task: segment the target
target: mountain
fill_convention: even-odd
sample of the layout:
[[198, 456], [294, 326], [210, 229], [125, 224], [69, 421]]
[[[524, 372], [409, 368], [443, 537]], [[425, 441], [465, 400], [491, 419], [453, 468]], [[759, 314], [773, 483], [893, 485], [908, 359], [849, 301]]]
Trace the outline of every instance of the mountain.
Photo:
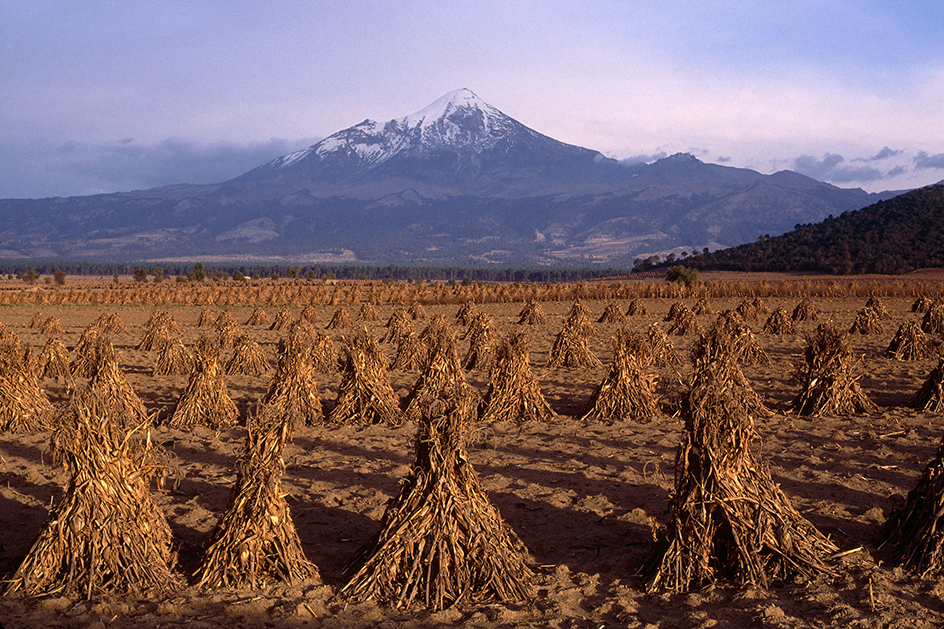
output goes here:
[[174, 185], [150, 190], [71, 198], [0, 200], [0, 258], [39, 257], [118, 259], [222, 258], [285, 259], [301, 261], [531, 265], [541, 264], [630, 266], [636, 256], [659, 252], [732, 246], [873, 203], [885, 196], [828, 185], [789, 171], [770, 175], [701, 162], [691, 155], [679, 154], [648, 164], [625, 165], [596, 151], [559, 142], [521, 124], [463, 88], [446, 95], [415, 114], [381, 123], [369, 119], [332, 135], [305, 150], [281, 157], [228, 181], [211, 185]]
[[868, 273], [895, 274], [910, 272], [918, 269], [944, 267], [944, 184], [936, 184], [902, 194], [856, 211], [846, 212], [818, 223], [803, 225], [783, 235], [687, 259], [683, 265], [706, 270], [771, 271], [785, 271], [856, 274]]

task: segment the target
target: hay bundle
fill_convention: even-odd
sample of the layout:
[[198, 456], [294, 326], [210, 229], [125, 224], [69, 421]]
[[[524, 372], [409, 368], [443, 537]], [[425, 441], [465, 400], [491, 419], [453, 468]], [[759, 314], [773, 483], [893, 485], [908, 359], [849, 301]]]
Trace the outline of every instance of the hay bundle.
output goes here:
[[619, 305], [615, 303], [611, 303], [606, 306], [603, 312], [596, 322], [605, 324], [609, 323], [620, 323], [624, 322], [626, 317]]
[[264, 412], [246, 423], [248, 431], [243, 452], [236, 464], [237, 478], [230, 495], [228, 506], [211, 534], [210, 542], [197, 573], [198, 587], [230, 587], [255, 589], [281, 582], [292, 584], [305, 580], [320, 580], [317, 567], [306, 558], [281, 487], [281, 479], [285, 469], [283, 453], [289, 434], [287, 424]]
[[27, 324], [27, 328], [30, 329], [40, 328], [45, 322], [48, 318], [41, 312], [36, 312], [32, 317]]
[[147, 421], [147, 412], [143, 403], [120, 368], [115, 350], [106, 336], [100, 336], [97, 341], [102, 347], [96, 352], [99, 361], [95, 368], [88, 385], [89, 390], [93, 396], [103, 401], [105, 405], [104, 411], [110, 416], [111, 420], [117, 427], [129, 429]]
[[305, 307], [300, 314], [300, 320], [304, 320], [307, 321], [313, 325], [317, 324], [321, 322], [321, 320], [314, 305], [308, 303]]
[[315, 330], [311, 342], [311, 359], [314, 370], [321, 373], [329, 374], [333, 374], [338, 372], [341, 366], [341, 358], [340, 353], [331, 338], [330, 338], [319, 330]]
[[113, 313], [102, 313], [94, 325], [104, 332], [110, 334], [124, 334], [129, 332], [127, 327], [117, 313], [111, 312]]
[[447, 319], [442, 315], [436, 315], [419, 335], [419, 338], [431, 346], [439, 342], [440, 337], [445, 336], [454, 339], [455, 335]]
[[375, 321], [379, 319], [379, 314], [377, 313], [375, 305], [372, 302], [368, 301], [361, 304], [356, 320], [365, 322], [370, 321]]
[[802, 384], [802, 389], [790, 408], [799, 415], [846, 415], [861, 412], [874, 412], [877, 407], [863, 392], [856, 379], [851, 375], [853, 364], [851, 349], [848, 337], [844, 332], [829, 324], [820, 324], [807, 339], [807, 345], [802, 359], [796, 361], [794, 377]]
[[405, 310], [398, 308], [392, 313], [385, 326], [387, 331], [381, 340], [383, 342], [398, 343], [401, 337], [414, 332], [414, 330], [411, 318]]
[[425, 320], [428, 316], [426, 311], [422, 304], [418, 302], [413, 302], [410, 307], [408, 311], [409, 316], [414, 320]]
[[704, 355], [715, 359], [699, 359], [696, 363], [689, 391], [681, 406], [685, 429], [676, 453], [675, 488], [671, 498], [669, 524], [657, 532], [653, 550], [643, 569], [649, 578], [648, 590], [686, 591], [697, 590], [720, 579], [730, 580], [745, 586], [763, 587], [799, 575], [806, 576], [829, 571], [826, 561], [837, 549], [828, 539], [799, 514], [774, 482], [765, 466], [755, 459], [749, 448], [754, 438], [754, 418], [739, 394], [739, 387], [731, 386], [738, 368], [736, 358], [722, 345], [708, 349]]
[[543, 421], [552, 419], [555, 415], [541, 392], [539, 384], [530, 367], [530, 342], [526, 334], [518, 332], [505, 339], [500, 345], [496, 353], [495, 364], [491, 372], [489, 385], [481, 408], [480, 417], [481, 421]]
[[480, 314], [473, 300], [470, 300], [463, 303], [458, 310], [455, 316], [460, 325], [467, 326]]
[[209, 309], [204, 309], [200, 312], [197, 323], [197, 327], [209, 327], [214, 325], [217, 319], [217, 315], [213, 310]]
[[53, 457], [68, 468], [70, 476], [64, 495], [51, 512], [48, 521], [10, 581], [6, 593], [20, 593], [31, 596], [53, 595], [89, 598], [105, 593], [140, 594], [157, 590], [165, 593], [180, 583], [172, 568], [175, 560], [172, 549], [172, 533], [163, 515], [149, 495], [150, 480], [161, 478], [162, 469], [156, 463], [146, 424], [140, 425], [130, 434], [120, 428], [110, 415], [105, 401], [92, 394], [75, 399], [60, 419], [52, 440]]
[[777, 308], [768, 318], [763, 327], [763, 332], [772, 335], [793, 335], [797, 333], [796, 325], [794, 321], [788, 314], [784, 308]]
[[547, 317], [540, 305], [535, 301], [531, 299], [519, 313], [518, 325], [543, 325], [547, 323]]
[[224, 367], [224, 373], [230, 375], [249, 375], [254, 376], [263, 374], [269, 370], [269, 364], [262, 349], [259, 344], [247, 334], [242, 334], [236, 341], [234, 347], [234, 353]]
[[260, 307], [255, 307], [245, 325], [249, 326], [260, 327], [268, 326], [272, 323], [271, 319], [264, 309]]
[[569, 326], [578, 331], [581, 335], [590, 337], [595, 336], [595, 329], [591, 321], [591, 310], [579, 300], [574, 302], [565, 320], [565, 325]]
[[924, 313], [933, 305], [934, 301], [930, 296], [926, 295], [922, 295], [916, 299], [913, 303], [911, 307], [911, 311], [917, 313]]
[[170, 328], [173, 332], [178, 334], [181, 333], [181, 329], [169, 311], [161, 309], [152, 311], [144, 325], [147, 330], [157, 326], [164, 326]]
[[333, 315], [326, 327], [326, 329], [346, 329], [351, 327], [353, 323], [352, 318], [344, 308], [338, 308]]
[[417, 420], [429, 410], [429, 406], [436, 400], [450, 397], [454, 395], [477, 397], [476, 393], [466, 380], [457, 355], [455, 337], [448, 327], [439, 327], [426, 340], [429, 356], [427, 364], [410, 392], [403, 401], [404, 414], [408, 419]]
[[18, 337], [11, 333], [0, 341], [0, 431], [19, 432], [36, 432], [51, 427], [54, 411], [53, 407], [45, 393], [40, 387], [32, 365], [31, 354], [28, 347], [24, 348]]
[[153, 376], [170, 375], [188, 375], [194, 370], [194, 357], [179, 338], [171, 338], [160, 348], [155, 366], [152, 373]]
[[912, 398], [909, 403], [910, 407], [925, 411], [937, 413], [944, 411], [944, 358], [941, 358], [937, 366], [931, 372], [926, 380], [918, 391]]
[[386, 358], [371, 335], [364, 329], [347, 339], [344, 348], [344, 363], [337, 401], [329, 416], [330, 422], [368, 424], [386, 422], [392, 424], [401, 424], [404, 418], [399, 406], [399, 401], [391, 386], [386, 364]]
[[44, 321], [41, 326], [41, 334], [49, 336], [62, 334], [63, 332], [61, 321], [58, 317], [51, 316]]
[[682, 358], [665, 332], [659, 325], [658, 322], [654, 322], [647, 327], [646, 335], [649, 347], [649, 353], [652, 363], [658, 365], [674, 365], [681, 364]]
[[313, 377], [313, 366], [311, 358], [312, 346], [289, 344], [281, 344], [275, 372], [261, 404], [288, 427], [290, 435], [304, 425], [321, 425], [324, 421], [323, 407], [320, 397], [318, 384]]
[[270, 330], [280, 331], [287, 328], [295, 322], [294, 318], [289, 311], [282, 309], [276, 315], [275, 319], [269, 327]]
[[470, 342], [468, 351], [462, 362], [462, 367], [467, 370], [479, 369], [489, 371], [494, 364], [495, 354], [492, 344], [493, 326], [490, 318], [484, 313], [480, 313], [471, 320], [466, 334]]
[[[769, 364], [770, 360], [767, 354], [759, 345], [749, 326], [743, 320], [737, 311], [726, 310], [720, 314], [708, 332], [708, 336], [727, 337], [723, 344], [737, 361], [742, 364]], [[706, 350], [704, 337], [694, 344], [695, 359]], [[711, 343], [715, 345], [722, 345], [721, 341], [712, 339]]]
[[634, 298], [628, 305], [626, 314], [629, 316], [648, 316], [649, 312], [645, 302], [638, 298]]
[[611, 421], [622, 421], [626, 420], [647, 421], [659, 413], [658, 399], [654, 392], [655, 377], [643, 373], [640, 356], [646, 354], [645, 340], [634, 332], [621, 329], [613, 339], [614, 347], [614, 357], [607, 375], [595, 391], [581, 417], [582, 420]]
[[401, 481], [399, 494], [387, 507], [378, 534], [353, 557], [349, 565], [352, 577], [339, 593], [352, 599], [388, 602], [403, 609], [421, 605], [433, 611], [466, 602], [481, 603], [522, 601], [529, 597], [532, 573], [527, 564], [527, 550], [490, 502], [469, 461], [466, 449], [467, 434], [473, 411], [468, 399], [458, 399], [446, 407], [440, 404], [422, 419], [417, 432], [414, 463], [407, 477]]
[[37, 359], [35, 369], [36, 375], [41, 378], [53, 378], [58, 381], [61, 378], [68, 382], [71, 382], [71, 374], [69, 368], [69, 363], [68, 350], [62, 341], [57, 337], [53, 337], [46, 342]]
[[426, 343], [420, 339], [416, 333], [412, 332], [408, 334], [400, 337], [395, 357], [389, 369], [396, 370], [421, 370], [428, 364], [429, 354], [428, 348]]
[[869, 298], [865, 305], [865, 308], [871, 308], [881, 320], [887, 320], [892, 319], [891, 314], [880, 298], [873, 294]]
[[217, 332], [219, 344], [221, 348], [233, 348], [238, 339], [245, 335], [229, 311], [223, 311], [217, 318], [213, 325]]
[[672, 322], [676, 320], [680, 315], [682, 311], [688, 309], [683, 302], [675, 302], [670, 305], [669, 309], [662, 322]]
[[737, 306], [735, 310], [742, 319], [746, 322], [758, 321], [760, 314], [759, 309], [755, 301], [745, 299]]
[[879, 548], [888, 548], [890, 557], [895, 564], [902, 565], [926, 578], [938, 576], [944, 571], [944, 515], [940, 506], [944, 503], [944, 440], [942, 440], [934, 457], [926, 467], [916, 485], [909, 493], [904, 505], [890, 515], [876, 536]]
[[195, 365], [184, 393], [179, 399], [169, 423], [171, 427], [184, 429], [199, 425], [205, 425], [214, 428], [226, 427], [236, 425], [239, 419], [239, 411], [228, 394], [219, 361], [219, 345], [207, 337], [202, 337], [197, 341], [194, 351]]
[[164, 344], [172, 338], [181, 335], [181, 330], [171, 313], [165, 310], [156, 310], [150, 315], [148, 320], [145, 324], [145, 334], [141, 341], [135, 349], [149, 351], [162, 348]]
[[803, 298], [795, 307], [791, 316], [794, 321], [815, 321], [819, 315], [819, 310], [815, 302], [809, 298]]
[[556, 337], [550, 353], [547, 365], [550, 368], [569, 368], [584, 367], [591, 368], [602, 367], [602, 362], [594, 355], [589, 346], [587, 339], [572, 325], [566, 323]]
[[714, 313], [713, 309], [708, 299], [706, 298], [699, 298], [696, 302], [692, 308], [692, 310], [695, 314], [699, 316], [704, 315], [709, 315]]
[[885, 330], [878, 313], [869, 307], [863, 307], [857, 314], [849, 330], [850, 334], [858, 333], [863, 335], [874, 334], [883, 334]]
[[87, 378], [93, 375], [100, 361], [98, 353], [103, 346], [99, 340], [106, 335], [100, 328], [93, 324], [84, 330], [73, 350], [73, 359], [70, 365], [70, 370], [74, 378]]
[[931, 348], [929, 339], [916, 322], [908, 320], [902, 323], [885, 352], [886, 357], [901, 361], [910, 360], [920, 360], [931, 356]]
[[924, 316], [921, 327], [923, 331], [929, 334], [935, 333], [938, 334], [944, 334], [944, 301], [938, 299], [929, 307]]
[[682, 305], [677, 310], [672, 320], [672, 324], [667, 333], [671, 335], [683, 336], [691, 334], [701, 334], [704, 330], [698, 321], [697, 316], [686, 306]]

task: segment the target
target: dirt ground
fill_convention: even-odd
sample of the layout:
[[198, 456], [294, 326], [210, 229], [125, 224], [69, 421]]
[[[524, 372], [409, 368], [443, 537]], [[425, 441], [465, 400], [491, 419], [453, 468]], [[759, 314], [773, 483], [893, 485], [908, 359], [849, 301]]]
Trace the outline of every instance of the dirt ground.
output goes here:
[[[944, 624], [944, 582], [921, 579], [888, 563], [871, 539], [880, 525], [913, 486], [942, 439], [942, 418], [905, 407], [938, 359], [898, 362], [880, 356], [902, 321], [921, 317], [910, 310], [912, 299], [890, 298], [883, 301], [892, 314], [883, 334], [853, 336], [862, 388], [880, 408], [873, 414], [802, 419], [782, 412], [800, 387], [791, 378], [792, 364], [816, 323], [802, 322], [797, 336], [777, 337], [761, 333], [766, 314], [750, 325], [772, 364], [743, 367], [748, 380], [777, 414], [758, 423], [755, 449], [796, 509], [844, 550], [859, 549], [834, 562], [836, 574], [751, 590], [723, 584], [687, 594], [648, 594], [638, 572], [649, 550], [651, 522], [666, 523], [680, 419], [665, 414], [648, 423], [588, 423], [576, 419], [612, 359], [611, 338], [622, 325], [643, 332], [652, 321], [661, 321], [674, 300], [648, 299], [649, 315], [628, 318], [625, 324], [598, 324], [590, 345], [605, 367], [590, 370], [546, 369], [549, 351], [571, 302], [545, 302], [548, 324], [526, 327], [531, 337], [531, 365], [557, 418], [547, 423], [485, 423], [476, 425], [469, 456], [491, 500], [528, 548], [536, 575], [531, 600], [518, 603], [459, 607], [436, 613], [345, 601], [335, 595], [345, 581], [343, 565], [378, 529], [380, 518], [412, 461], [416, 425], [304, 427], [286, 449], [284, 486], [307, 557], [319, 566], [322, 581], [257, 590], [199, 590], [188, 584], [166, 597], [97, 597], [92, 600], [0, 598], [2, 627], [403, 627], [772, 627], [937, 627]], [[245, 438], [244, 429], [180, 431], [158, 424], [152, 437], [172, 455], [180, 483], [154, 495], [179, 543], [178, 571], [186, 583], [198, 563], [207, 537], [224, 508], [235, 477], [234, 463]], [[51, 505], [61, 499], [69, 473], [52, 465], [48, 449], [50, 433], [0, 435], [0, 577], [9, 578], [44, 525]], [[64, 342], [71, 350], [83, 330], [105, 312], [117, 312], [130, 331], [113, 337], [123, 370], [148, 409], [165, 417], [187, 385], [187, 376], [150, 376], [156, 353], [135, 350], [153, 306], [16, 305], [0, 307], [0, 321], [39, 353], [47, 338], [27, 324], [37, 312], [62, 319]], [[275, 370], [260, 376], [227, 376], [227, 386], [243, 415], [263, 395]], [[865, 299], [819, 299], [820, 318], [847, 328]], [[654, 367], [661, 397], [669, 403], [683, 395], [690, 365], [675, 368]], [[264, 348], [273, 366], [280, 332], [246, 326], [252, 307], [232, 306], [229, 312]], [[480, 305], [502, 333], [523, 329], [515, 324], [522, 303]], [[190, 344], [207, 330], [196, 326], [201, 307], [160, 307], [172, 313]], [[326, 411], [334, 406], [340, 375], [318, 375]], [[409, 392], [419, 372], [392, 371], [393, 388], [402, 398]], [[67, 401], [65, 384], [45, 379], [40, 384], [55, 403]], [[714, 299], [714, 314], [698, 317], [705, 327], [739, 299]], [[377, 339], [394, 306], [378, 306], [380, 319], [367, 325]], [[443, 314], [453, 322], [458, 305], [427, 306], [428, 315]], [[798, 298], [765, 298], [768, 307], [793, 309]], [[487, 373], [468, 372], [468, 380], [484, 394]], [[694, 337], [670, 337], [685, 357]], [[608, 302], [587, 301], [596, 319]], [[323, 327], [337, 307], [320, 306]], [[351, 330], [329, 330], [336, 343]], [[469, 342], [459, 341], [460, 357]], [[395, 347], [382, 345], [391, 358]]]

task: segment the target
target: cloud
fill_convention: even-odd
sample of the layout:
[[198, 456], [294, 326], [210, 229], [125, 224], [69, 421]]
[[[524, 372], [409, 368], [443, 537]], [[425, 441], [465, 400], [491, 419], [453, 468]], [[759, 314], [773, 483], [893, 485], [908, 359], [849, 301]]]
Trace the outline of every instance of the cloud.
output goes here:
[[855, 158], [851, 161], [860, 162], [871, 162], [880, 161], [900, 155], [905, 151], [899, 150], [894, 150], [885, 145], [877, 154], [870, 157], [865, 157]]
[[640, 154], [621, 159], [620, 158], [619, 163], [625, 166], [631, 166], [644, 163], [651, 163], [669, 156], [665, 151], [660, 151], [652, 154]]
[[944, 169], [944, 153], [934, 155], [930, 155], [924, 151], [919, 151], [913, 159], [916, 169]]
[[795, 171], [821, 181], [836, 183], [863, 182], [872, 182], [882, 179], [886, 176], [881, 171], [869, 166], [851, 166], [847, 164], [842, 156], [834, 153], [828, 153], [821, 159], [808, 155], [802, 155], [794, 159], [792, 167]]

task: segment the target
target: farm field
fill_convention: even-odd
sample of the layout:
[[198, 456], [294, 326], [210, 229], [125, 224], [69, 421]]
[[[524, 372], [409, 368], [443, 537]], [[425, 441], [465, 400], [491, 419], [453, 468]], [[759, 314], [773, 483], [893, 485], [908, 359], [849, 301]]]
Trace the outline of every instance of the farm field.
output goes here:
[[[877, 548], [872, 537], [915, 484], [944, 436], [941, 415], [908, 408], [908, 402], [938, 363], [940, 335], [930, 334], [936, 350], [926, 359], [899, 361], [882, 356], [900, 325], [923, 317], [911, 307], [919, 295], [939, 296], [941, 285], [937, 276], [921, 276], [905, 282], [858, 281], [713, 278], [707, 292], [654, 282], [641, 286], [565, 285], [549, 289], [507, 288], [381, 286], [353, 288], [354, 282], [306, 291], [257, 289], [112, 288], [107, 285], [29, 289], [0, 284], [0, 322], [38, 356], [50, 335], [31, 323], [38, 317], [59, 319], [63, 331], [55, 334], [72, 351], [84, 330], [105, 314], [116, 313], [128, 330], [109, 335], [125, 377], [157, 421], [150, 438], [169, 456], [168, 481], [151, 493], [175, 536], [180, 587], [161, 595], [26, 598], [14, 595], [0, 598], [2, 627], [294, 627], [714, 627], [936, 627], [944, 624], [944, 581], [921, 578], [890, 563], [886, 550]], [[261, 346], [270, 368], [260, 375], [226, 375], [225, 383], [243, 421], [265, 394], [275, 372], [278, 345], [286, 331], [246, 323], [260, 306], [272, 320], [284, 309], [297, 319], [308, 305], [315, 312], [314, 322], [340, 349], [344, 339], [363, 327], [379, 341], [393, 312], [420, 302], [427, 317], [412, 321], [417, 334], [439, 314], [452, 324], [460, 359], [470, 348], [456, 314], [469, 298], [493, 321], [496, 336], [525, 331], [530, 340], [530, 366], [555, 417], [548, 421], [475, 423], [467, 452], [489, 499], [527, 548], [535, 575], [531, 599], [515, 603], [467, 604], [435, 612], [347, 600], [337, 594], [346, 581], [344, 565], [379, 529], [381, 517], [413, 462], [417, 423], [302, 426], [285, 448], [282, 484], [306, 557], [318, 567], [321, 579], [259, 589], [198, 589], [193, 580], [211, 531], [226, 508], [246, 434], [245, 427], [178, 429], [165, 424], [188, 383], [187, 375], [153, 376], [156, 352], [137, 349], [153, 311], [166, 309], [173, 317], [188, 348], [215, 329], [197, 325], [203, 312], [227, 313]], [[816, 321], [800, 321], [795, 335], [764, 334], [765, 313], [747, 323], [771, 362], [742, 366], [746, 378], [774, 415], [755, 419], [754, 452], [795, 508], [837, 546], [842, 555], [830, 564], [835, 573], [750, 589], [722, 582], [690, 593], [649, 593], [639, 572], [649, 552], [653, 525], [666, 525], [682, 422], [674, 411], [693, 370], [688, 356], [697, 334], [668, 337], [684, 358], [680, 365], [650, 364], [663, 411], [650, 421], [588, 422], [579, 419], [613, 359], [613, 336], [623, 328], [641, 333], [665, 317], [673, 304], [707, 300], [712, 312], [696, 316], [707, 329], [720, 313], [756, 296], [770, 309], [792, 311], [808, 292], [820, 311]], [[50, 507], [61, 500], [70, 475], [50, 457], [51, 431], [0, 434], [0, 577], [9, 579], [46, 523]], [[828, 321], [847, 331], [873, 292], [890, 312], [883, 332], [850, 335], [858, 383], [878, 410], [842, 416], [808, 417], [785, 413], [802, 386], [793, 377], [794, 366], [817, 324]], [[548, 368], [553, 343], [577, 297], [591, 310], [594, 334], [586, 339], [602, 367]], [[649, 314], [629, 316], [620, 323], [596, 323], [610, 303], [625, 311], [635, 297], [645, 303]], [[340, 373], [314, 373], [326, 413], [338, 397]], [[409, 394], [421, 371], [390, 368], [390, 383], [401, 400]], [[72, 393], [67, 381], [41, 377], [39, 383], [54, 405], [66, 405]], [[548, 318], [544, 324], [518, 325], [526, 299], [537, 299]], [[474, 369], [464, 374], [478, 394], [485, 394], [490, 374]], [[340, 330], [325, 327], [341, 307], [356, 321]], [[362, 302], [376, 303], [377, 319], [355, 320]], [[397, 345], [381, 342], [381, 349], [392, 361]], [[223, 348], [220, 362], [225, 363], [234, 350]]]

